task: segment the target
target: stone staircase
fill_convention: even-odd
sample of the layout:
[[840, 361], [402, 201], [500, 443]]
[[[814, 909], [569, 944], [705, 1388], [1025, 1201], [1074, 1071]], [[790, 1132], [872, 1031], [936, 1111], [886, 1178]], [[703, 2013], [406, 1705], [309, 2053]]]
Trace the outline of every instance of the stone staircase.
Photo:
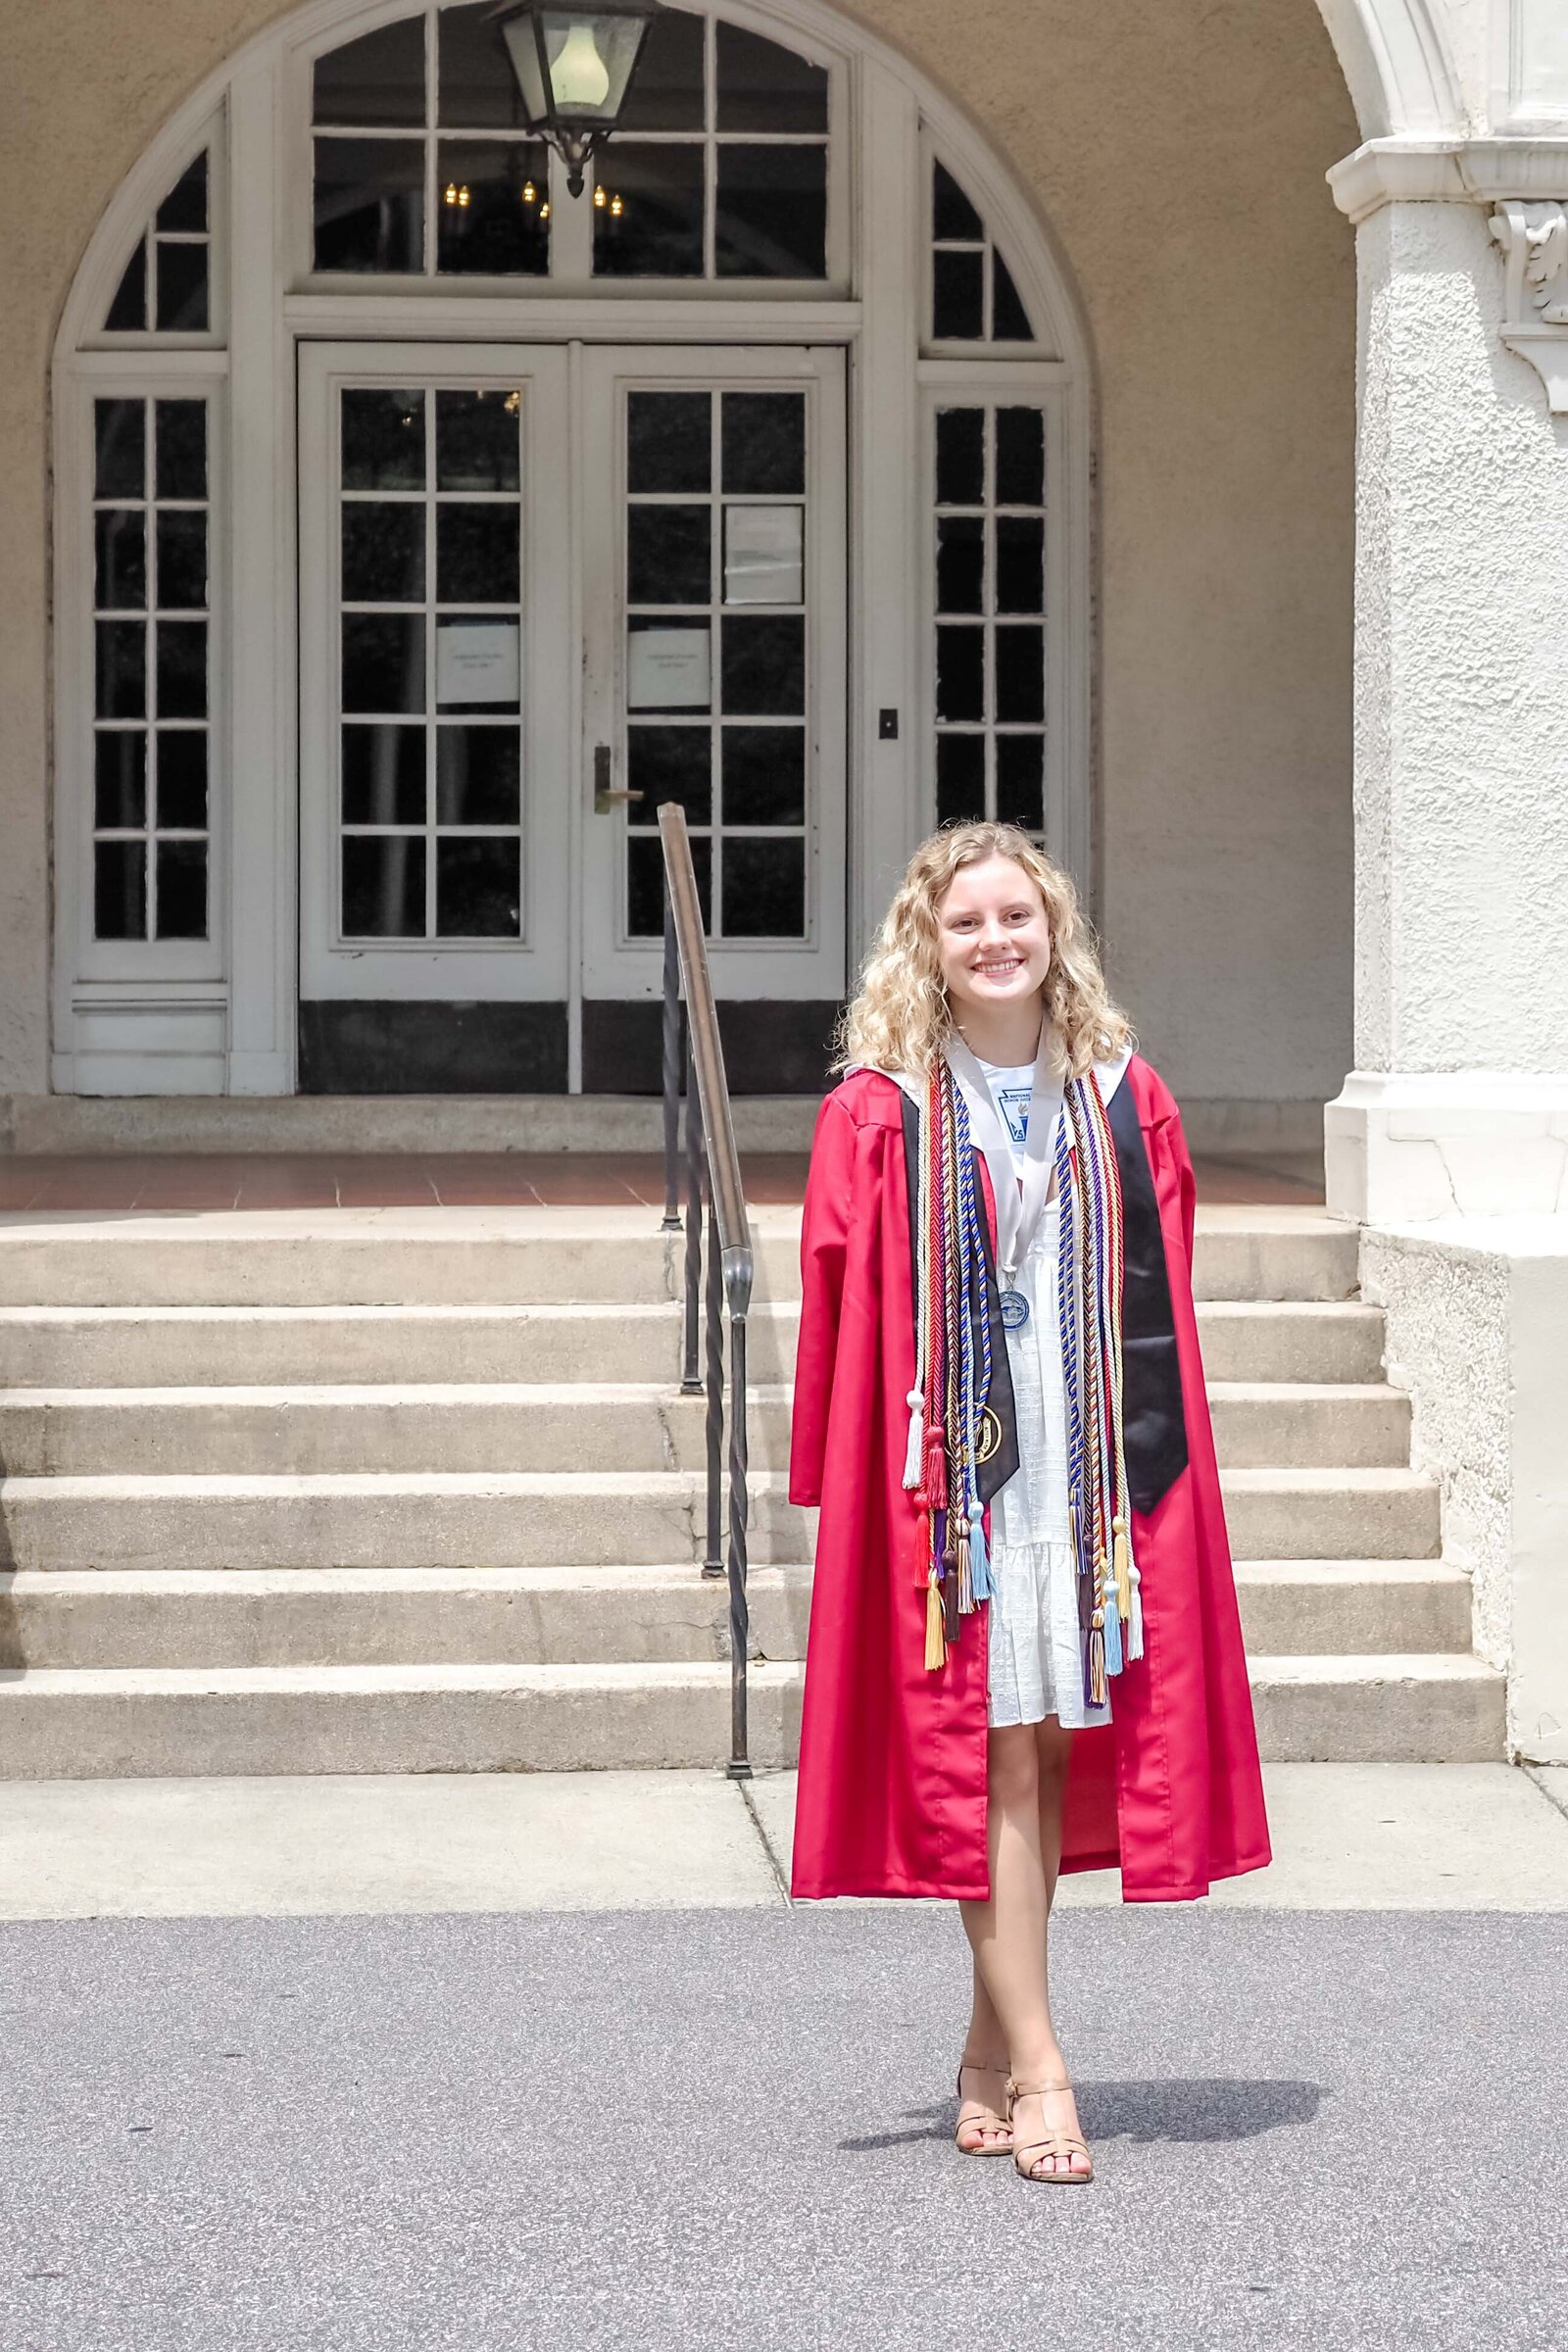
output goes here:
[[[0, 1777], [551, 1770], [712, 1764], [727, 1752], [726, 1596], [698, 1574], [704, 1519], [703, 1401], [678, 1396], [680, 1251], [645, 1209], [449, 1209], [10, 1218], [0, 1235]], [[1381, 1381], [1382, 1316], [1355, 1298], [1355, 1235], [1309, 1211], [1227, 1208], [1203, 1213], [1197, 1256], [1200, 1318], [1263, 1746], [1270, 1757], [1410, 1760], [1501, 1758], [1503, 1681], [1471, 1654], [1469, 1580], [1441, 1558], [1437, 1489], [1408, 1468], [1408, 1401]], [[760, 1209], [754, 1320], [753, 1756], [764, 1766], [793, 1762], [809, 1589], [810, 1516], [784, 1500], [789, 1386], [798, 1319], [798, 1209]]]

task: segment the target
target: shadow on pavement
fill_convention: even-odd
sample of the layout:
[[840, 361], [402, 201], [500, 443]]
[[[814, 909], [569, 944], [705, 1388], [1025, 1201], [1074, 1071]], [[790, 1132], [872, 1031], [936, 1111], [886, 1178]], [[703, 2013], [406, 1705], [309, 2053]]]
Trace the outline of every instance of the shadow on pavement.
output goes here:
[[[1089, 2137], [1192, 2143], [1240, 2141], [1314, 2122], [1324, 2093], [1322, 2085], [1298, 2080], [1201, 2079], [1080, 2083], [1076, 2088], [1080, 2119]], [[909, 2128], [844, 2139], [837, 2143], [843, 2153], [872, 2153], [951, 2136], [957, 2110], [956, 2099], [940, 2107], [909, 2109]]]

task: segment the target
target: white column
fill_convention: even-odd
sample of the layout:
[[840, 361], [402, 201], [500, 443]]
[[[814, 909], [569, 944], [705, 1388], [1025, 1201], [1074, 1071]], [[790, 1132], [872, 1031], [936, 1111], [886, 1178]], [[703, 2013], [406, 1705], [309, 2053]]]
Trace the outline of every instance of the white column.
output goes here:
[[[1329, 1202], [1336, 1212], [1375, 1224], [1494, 1212], [1568, 1213], [1568, 425], [1551, 414], [1538, 358], [1506, 340], [1507, 208], [1494, 202], [1496, 150], [1409, 149], [1363, 150], [1332, 175], [1343, 205], [1358, 219], [1360, 390], [1355, 665], [1356, 1067], [1325, 1114]], [[1568, 171], [1561, 150], [1539, 155], [1529, 185], [1540, 195], [1542, 171]]]

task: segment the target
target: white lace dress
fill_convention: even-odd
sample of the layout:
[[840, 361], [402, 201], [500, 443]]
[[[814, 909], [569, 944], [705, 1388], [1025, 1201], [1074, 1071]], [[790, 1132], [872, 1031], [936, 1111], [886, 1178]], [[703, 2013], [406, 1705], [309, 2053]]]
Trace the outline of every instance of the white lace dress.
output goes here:
[[[1017, 1416], [1020, 1467], [993, 1499], [990, 1572], [996, 1592], [989, 1607], [989, 1723], [994, 1726], [1033, 1723], [1054, 1715], [1064, 1729], [1108, 1723], [1111, 1708], [1089, 1705], [1083, 1690], [1076, 1573], [1071, 1550], [1068, 1499], [1065, 1406], [1055, 1289], [1060, 1209], [1054, 1199], [1047, 1204], [1015, 1286], [1029, 1301], [1029, 1321], [1005, 1335]], [[1017, 1074], [986, 1070], [1011, 1140], [1018, 1146], [1015, 1111], [1002, 1097], [1001, 1081]]]

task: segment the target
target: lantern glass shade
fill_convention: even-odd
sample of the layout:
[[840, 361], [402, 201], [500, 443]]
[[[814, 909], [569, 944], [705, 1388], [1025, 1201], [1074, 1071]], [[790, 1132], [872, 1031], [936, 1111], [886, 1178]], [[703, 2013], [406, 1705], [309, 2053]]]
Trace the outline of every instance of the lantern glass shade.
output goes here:
[[653, 8], [646, 6], [551, 7], [534, 0], [503, 18], [502, 28], [527, 114], [533, 123], [582, 131], [612, 128], [622, 108]]

